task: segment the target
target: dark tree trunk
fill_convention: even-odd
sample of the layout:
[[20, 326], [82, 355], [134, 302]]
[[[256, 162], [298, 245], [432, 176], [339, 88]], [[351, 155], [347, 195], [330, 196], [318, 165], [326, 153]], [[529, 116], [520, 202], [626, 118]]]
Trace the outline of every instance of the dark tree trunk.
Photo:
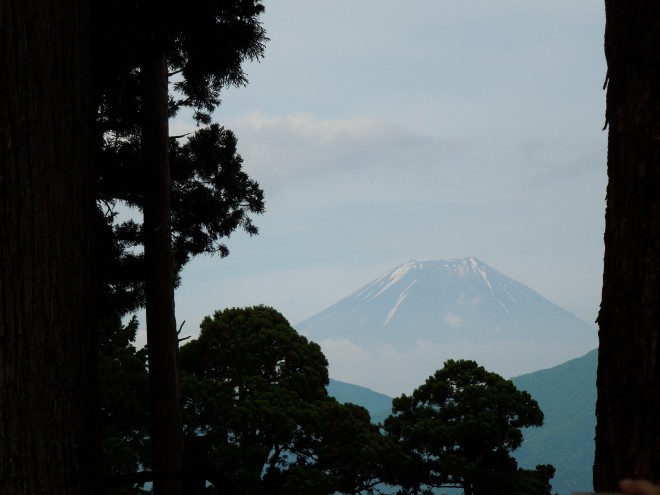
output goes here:
[[[149, 373], [152, 456], [153, 470], [178, 469], [182, 468], [183, 444], [178, 369], [178, 345], [174, 307], [174, 264], [171, 245], [170, 175], [168, 156], [168, 89], [167, 62], [157, 35], [153, 35], [151, 46], [141, 67], [143, 88], [142, 101], [143, 122], [142, 133], [142, 146], [145, 192], [144, 217], [146, 275], [146, 309]], [[171, 480], [154, 481], [154, 494], [159, 495], [168, 495], [180, 493], [180, 482]]]
[[0, 6], [0, 493], [6, 495], [61, 494], [71, 495], [97, 493], [97, 456], [95, 355], [91, 267], [91, 219], [95, 210], [90, 135], [91, 125], [88, 6], [86, 0], [1, 1]]
[[602, 302], [598, 319], [600, 344], [599, 348], [596, 453], [594, 469], [595, 490], [614, 491], [619, 480], [625, 477], [641, 477], [660, 481], [660, 370], [658, 342], [660, 330], [660, 2], [653, 0], [605, 0], [606, 20], [605, 49], [608, 66], [607, 119], [609, 124], [608, 173], [604, 272]]

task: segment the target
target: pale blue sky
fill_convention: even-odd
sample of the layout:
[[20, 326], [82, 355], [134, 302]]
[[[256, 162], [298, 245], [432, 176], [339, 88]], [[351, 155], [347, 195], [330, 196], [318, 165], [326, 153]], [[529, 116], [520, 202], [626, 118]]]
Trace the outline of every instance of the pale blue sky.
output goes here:
[[[178, 321], [187, 320], [183, 333], [195, 333], [202, 317], [224, 307], [268, 304], [279, 310], [294, 324], [318, 312], [393, 267], [412, 259], [476, 257], [591, 323], [597, 315], [601, 289], [606, 171], [606, 142], [603, 82], [606, 70], [603, 52], [604, 9], [601, 0], [473, 0], [466, 2], [439, 0], [278, 0], [267, 3], [263, 23], [271, 40], [261, 63], [248, 65], [249, 87], [227, 90], [214, 119], [236, 132], [247, 172], [265, 188], [267, 213], [255, 220], [262, 233], [252, 238], [237, 233], [226, 242], [232, 253], [225, 259], [201, 257], [186, 267], [177, 297]], [[181, 118], [171, 124], [173, 134], [193, 124]]]

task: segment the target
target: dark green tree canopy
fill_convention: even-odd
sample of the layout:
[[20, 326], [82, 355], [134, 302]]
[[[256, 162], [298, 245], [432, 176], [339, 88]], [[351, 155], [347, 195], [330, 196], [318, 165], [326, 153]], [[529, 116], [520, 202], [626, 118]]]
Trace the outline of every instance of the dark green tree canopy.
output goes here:
[[513, 485], [519, 470], [510, 452], [519, 447], [522, 441], [521, 428], [542, 425], [543, 415], [537, 404], [527, 392], [517, 390], [512, 382], [486, 370], [473, 361], [461, 360], [448, 360], [445, 365], [409, 396], [405, 395], [393, 400], [393, 413], [385, 422], [385, 430], [400, 444], [407, 459], [401, 466], [399, 482], [408, 493], [419, 493], [424, 487], [461, 486], [467, 495], [502, 493], [517, 493]]
[[[516, 390], [512, 383], [470, 361], [450, 361], [410, 395], [394, 399], [393, 412], [383, 427], [372, 424], [367, 409], [351, 404], [341, 404], [327, 394], [328, 375], [327, 362], [318, 345], [299, 335], [279, 312], [266, 306], [226, 309], [204, 319], [199, 338], [184, 345], [180, 351], [185, 429], [188, 435], [201, 436], [210, 447], [210, 457], [218, 468], [252, 494], [381, 494], [399, 490], [400, 494], [424, 494], [437, 487], [462, 487], [467, 494], [550, 495], [553, 467], [544, 465], [532, 470], [519, 469], [510, 454], [522, 442], [521, 428], [541, 425], [543, 415], [529, 394]], [[144, 393], [146, 378], [144, 351], [137, 351], [127, 344], [135, 334], [134, 321], [112, 336], [102, 348], [101, 362], [104, 369], [103, 417], [109, 470], [133, 470], [137, 464], [147, 464]]]
[[[264, 197], [259, 185], [242, 170], [243, 158], [237, 153], [237, 139], [233, 132], [216, 124], [198, 130], [183, 144], [172, 138], [170, 144], [170, 150], [173, 247], [177, 273], [193, 257], [203, 253], [228, 255], [229, 249], [220, 241], [240, 227], [250, 235], [258, 234], [258, 230], [251, 220], [250, 213], [259, 214], [264, 213]], [[111, 229], [115, 239], [110, 239], [111, 234], [106, 235], [104, 242], [114, 242], [120, 259], [115, 259], [131, 265], [126, 267], [135, 272], [135, 264], [140, 262], [139, 250], [143, 242], [142, 225], [132, 220], [116, 221], [115, 204], [119, 202], [141, 210], [143, 206], [143, 177], [139, 162], [140, 148], [139, 138], [126, 141], [107, 142], [100, 151], [98, 188], [101, 210], [107, 226], [104, 230]]]
[[[125, 326], [118, 320], [100, 322], [102, 339], [98, 356], [100, 403], [101, 407], [100, 422], [102, 438], [102, 478], [109, 478], [117, 474], [132, 473], [149, 466], [148, 443], [148, 383], [146, 349], [137, 350], [133, 345], [138, 325], [137, 319], [133, 317]], [[144, 492], [141, 488], [129, 485], [115, 488], [111, 491], [112, 495], [119, 495]]]
[[[108, 460], [106, 475], [135, 470], [137, 466], [158, 468], [179, 466], [181, 454], [176, 356], [176, 329], [172, 296], [179, 272], [191, 258], [203, 253], [229, 254], [223, 240], [240, 227], [252, 236], [258, 231], [251, 218], [264, 212], [263, 191], [242, 169], [242, 159], [237, 150], [237, 139], [231, 131], [211, 122], [211, 113], [219, 104], [222, 87], [244, 85], [247, 81], [242, 62], [261, 58], [267, 38], [258, 18], [264, 10], [260, 0], [192, 0], [183, 6], [170, 1], [120, 0], [113, 2], [92, 2], [92, 98], [94, 109], [93, 136], [97, 202], [95, 257], [99, 339], [101, 344], [103, 443]], [[150, 331], [149, 360], [150, 366], [149, 415], [136, 399], [146, 397], [146, 353], [131, 347], [135, 325], [121, 326], [121, 318], [145, 305], [146, 291], [151, 301], [147, 309]], [[167, 137], [167, 120], [186, 108], [198, 123], [198, 130], [181, 140]], [[149, 417], [153, 454], [151, 460], [141, 451], [146, 441], [145, 417]], [[142, 224], [144, 217], [151, 226], [147, 231]]]
[[366, 409], [352, 404], [341, 404], [327, 395], [328, 373], [327, 362], [318, 345], [298, 334], [281, 314], [268, 306], [224, 310], [202, 321], [200, 337], [181, 348], [184, 420], [188, 434], [203, 435], [210, 441], [212, 459], [232, 477], [254, 493], [292, 494], [371, 493], [380, 481], [380, 458], [390, 451], [388, 441], [372, 423]]
[[272, 385], [294, 391], [301, 397], [312, 400], [326, 396], [324, 390], [328, 383], [327, 362], [318, 344], [309, 341], [295, 331], [281, 314], [272, 308], [263, 305], [250, 308], [234, 308], [216, 312], [212, 318], [206, 317], [202, 322], [199, 338], [183, 346], [181, 350], [181, 362], [186, 371], [199, 377], [212, 380], [219, 384], [227, 385], [238, 401], [249, 400]]
[[[259, 60], [263, 55], [267, 38], [259, 19], [264, 10], [261, 0], [192, 0], [186, 3], [184, 8], [178, 3], [167, 1], [156, 4], [149, 0], [120, 0], [111, 3], [93, 2], [94, 88], [101, 132], [112, 130], [123, 135], [136, 132], [140, 102], [139, 92], [140, 78], [139, 67], [148, 50], [165, 50], [174, 91], [171, 98], [171, 115], [185, 107], [193, 109], [195, 117], [203, 124], [210, 124], [210, 114], [220, 102], [220, 92], [223, 87], [245, 85], [248, 79], [241, 64], [246, 60]], [[150, 31], [144, 28], [158, 22], [159, 39], [156, 48], [148, 38]]]
[[[320, 474], [328, 490], [323, 493], [359, 494], [363, 495], [371, 494], [390, 493], [382, 490], [387, 476], [385, 472], [392, 463], [396, 461], [396, 444], [382, 434], [380, 426], [372, 423], [368, 412], [365, 408], [351, 403], [341, 404], [331, 398], [320, 405], [315, 421], [310, 430], [314, 432], [312, 447], [307, 458], [308, 465], [313, 469], [306, 469]], [[289, 487], [294, 486], [294, 478], [288, 482]], [[300, 493], [320, 493], [314, 490]]]
[[206, 434], [212, 445], [212, 455], [216, 462], [252, 490], [262, 489], [262, 476], [268, 479], [278, 478], [281, 467], [289, 464], [307, 440], [302, 426], [314, 413], [314, 402], [327, 398], [326, 388], [328, 381], [327, 362], [318, 345], [310, 342], [294, 330], [283, 316], [272, 308], [258, 306], [253, 308], [225, 310], [203, 320], [200, 337], [181, 348], [182, 387], [184, 419], [189, 434]]
[[[220, 92], [223, 87], [244, 85], [248, 81], [242, 65], [245, 60], [257, 60], [262, 57], [267, 39], [259, 18], [265, 9], [259, 0], [235, 1], [189, 1], [184, 8], [172, 2], [162, 2], [157, 5], [158, 19], [153, 19], [154, 2], [121, 0], [113, 3], [95, 2], [93, 10], [93, 84], [96, 109], [95, 140], [99, 218], [97, 225], [99, 278], [107, 284], [109, 293], [102, 295], [123, 315], [144, 305], [143, 264], [142, 250], [144, 237], [141, 221], [118, 217], [118, 204], [143, 210], [145, 191], [151, 180], [142, 168], [142, 82], [141, 65], [147, 50], [159, 49], [165, 52], [170, 73], [170, 118], [186, 107], [201, 126], [183, 142], [170, 139], [172, 240], [177, 274], [192, 257], [204, 253], [227, 255], [229, 250], [222, 240], [239, 228], [251, 235], [258, 233], [251, 216], [264, 213], [263, 193], [258, 184], [242, 170], [242, 159], [237, 150], [237, 139], [231, 131], [211, 122], [211, 113], [220, 103]], [[158, 23], [159, 36], [155, 48], [153, 40], [145, 39], [154, 22]]]

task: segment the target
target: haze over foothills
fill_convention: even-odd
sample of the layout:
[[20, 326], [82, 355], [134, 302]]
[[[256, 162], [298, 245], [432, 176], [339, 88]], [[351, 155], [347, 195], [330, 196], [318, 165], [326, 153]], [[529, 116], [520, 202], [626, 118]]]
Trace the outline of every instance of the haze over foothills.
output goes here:
[[[562, 0], [547, 2], [525, 0], [453, 2], [442, 0], [417, 0], [408, 3], [390, 0], [279, 0], [267, 3], [263, 22], [270, 39], [264, 60], [247, 66], [249, 86], [226, 91], [215, 119], [236, 133], [246, 172], [260, 183], [266, 194], [267, 212], [255, 220], [261, 233], [253, 239], [239, 232], [226, 241], [231, 253], [227, 259], [200, 257], [184, 269], [181, 288], [177, 292], [177, 320], [186, 321], [182, 334], [196, 334], [202, 317], [225, 307], [267, 304], [279, 310], [294, 325], [317, 313], [387, 271], [411, 259], [428, 260], [474, 256], [590, 323], [596, 319], [601, 290], [606, 172], [606, 132], [601, 131], [604, 121], [603, 6], [599, 0]], [[182, 116], [171, 123], [171, 135], [193, 130], [193, 122]], [[362, 385], [359, 375], [351, 381]]]

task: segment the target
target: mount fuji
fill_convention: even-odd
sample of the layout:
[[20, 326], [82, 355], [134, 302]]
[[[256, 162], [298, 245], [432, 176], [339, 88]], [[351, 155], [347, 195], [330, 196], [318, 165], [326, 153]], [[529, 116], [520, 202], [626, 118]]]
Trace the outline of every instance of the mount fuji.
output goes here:
[[[298, 331], [321, 345], [330, 362], [330, 370], [334, 378], [391, 393], [411, 392], [403, 374], [410, 377], [409, 382], [416, 388], [449, 358], [473, 359], [488, 369], [509, 377], [553, 366], [582, 355], [598, 346], [596, 328], [549, 301], [528, 287], [501, 273], [474, 257], [461, 259], [424, 261], [410, 261], [391, 270], [319, 313], [296, 325]], [[385, 367], [378, 371], [378, 364]]]

